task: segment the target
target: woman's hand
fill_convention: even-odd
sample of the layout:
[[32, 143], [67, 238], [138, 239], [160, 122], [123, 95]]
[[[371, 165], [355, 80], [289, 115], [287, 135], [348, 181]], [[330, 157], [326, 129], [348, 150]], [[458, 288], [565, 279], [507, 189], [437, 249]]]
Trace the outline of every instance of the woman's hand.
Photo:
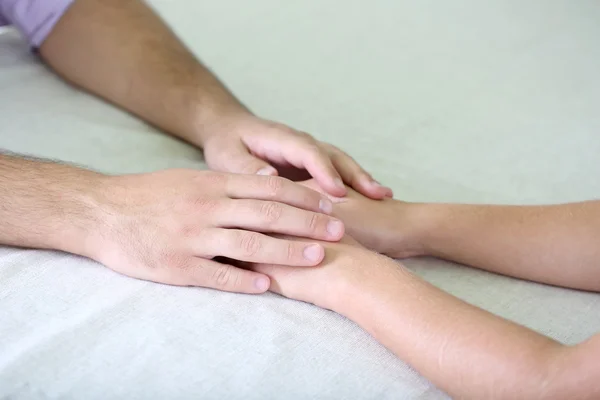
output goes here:
[[388, 198], [381, 200], [373, 200], [347, 187], [346, 197], [334, 197], [325, 192], [313, 178], [300, 183], [310, 188], [329, 196], [334, 204], [334, 210], [333, 214], [344, 222], [346, 228], [346, 232], [367, 248], [394, 258], [402, 258], [425, 255], [424, 242], [427, 231], [430, 227], [429, 218], [422, 204], [405, 202]]
[[[393, 260], [370, 251], [366, 249], [353, 239], [347, 235], [339, 242], [335, 243], [321, 242], [325, 249], [325, 257], [319, 266], [311, 267], [282, 267], [277, 265], [263, 264], [253, 264], [249, 268], [270, 277], [271, 281], [270, 291], [277, 293], [289, 298], [314, 304], [321, 307], [339, 312], [343, 311], [343, 303], [350, 293], [363, 285], [368, 285], [370, 281], [369, 276], [374, 274], [383, 275], [397, 272], [403, 267]], [[285, 240], [293, 239], [285, 236]]]

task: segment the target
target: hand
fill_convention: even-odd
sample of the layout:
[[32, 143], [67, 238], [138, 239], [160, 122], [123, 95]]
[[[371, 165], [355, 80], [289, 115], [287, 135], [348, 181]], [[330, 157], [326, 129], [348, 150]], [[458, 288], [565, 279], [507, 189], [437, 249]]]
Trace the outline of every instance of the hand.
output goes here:
[[303, 268], [289, 267], [283, 267], [275, 265], [261, 264], [250, 265], [249, 269], [268, 275], [271, 280], [271, 285], [269, 290], [289, 298], [311, 303], [323, 308], [339, 312], [345, 308], [347, 299], [355, 295], [355, 290], [365, 290], [374, 280], [370, 278], [375, 274], [384, 276], [396, 273], [403, 267], [390, 259], [367, 250], [347, 235], [338, 243], [322, 243], [325, 247], [325, 258], [319, 266]]
[[307, 171], [327, 193], [336, 196], [344, 196], [346, 192], [344, 182], [366, 196], [375, 199], [393, 196], [391, 189], [381, 186], [355, 161], [348, 155], [336, 147], [316, 140], [312, 136], [281, 124], [261, 119], [251, 115], [241, 117], [231, 118], [220, 128], [215, 130], [203, 140], [204, 155], [207, 163], [211, 169], [228, 172], [267, 175], [277, 175], [277, 169], [270, 164], [286, 167], [290, 166]]
[[[367, 248], [395, 258], [403, 258], [424, 255], [423, 239], [428, 220], [427, 215], [423, 215], [420, 204], [404, 202], [387, 198], [382, 200], [371, 200], [348, 187], [348, 194], [342, 198], [328, 195], [334, 204], [334, 215], [345, 223], [346, 232]], [[314, 180], [301, 182], [301, 184], [327, 195]]]
[[258, 293], [266, 291], [269, 286], [268, 278], [260, 273], [235, 268], [210, 259], [220, 256], [235, 260], [295, 266], [315, 266], [323, 259], [323, 247], [319, 244], [278, 239], [257, 232], [278, 233], [323, 240], [339, 240], [343, 235], [344, 228], [342, 222], [322, 213], [331, 211], [331, 202], [321, 194], [280, 177], [241, 175], [189, 170], [169, 170], [153, 173], [102, 178], [99, 191], [100, 214], [95, 216], [96, 223], [85, 242], [86, 250], [78, 253], [88, 256], [125, 275], [173, 285], [202, 286], [237, 292]]

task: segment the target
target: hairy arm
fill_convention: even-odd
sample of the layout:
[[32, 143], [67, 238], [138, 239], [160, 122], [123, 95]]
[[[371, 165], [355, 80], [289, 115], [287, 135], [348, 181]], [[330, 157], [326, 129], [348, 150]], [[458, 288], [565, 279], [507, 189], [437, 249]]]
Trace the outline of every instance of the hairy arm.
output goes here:
[[149, 6], [140, 0], [76, 0], [56, 25], [40, 48], [40, 55], [55, 71], [67, 80], [137, 115], [147, 121], [196, 145], [202, 145], [202, 133], [223, 121], [225, 116], [249, 113], [212, 73], [199, 62]]
[[62, 250], [88, 256], [87, 240], [91, 240], [97, 227], [96, 212], [97, 204], [93, 190], [101, 175], [94, 172], [70, 166], [39, 160], [22, 158], [0, 153], [0, 244], [16, 246]]
[[309, 302], [337, 312], [351, 319], [436, 385], [457, 399], [597, 399], [600, 395], [600, 370], [596, 367], [600, 354], [600, 335], [575, 346], [566, 346], [528, 329], [468, 304], [429, 284], [389, 258], [356, 247], [340, 244], [327, 244], [327, 256], [321, 266], [303, 269], [261, 265], [254, 268], [271, 277], [271, 289], [287, 297]]
[[58, 21], [40, 47], [40, 54], [47, 64], [68, 81], [127, 110], [150, 123], [203, 149], [206, 162], [211, 169], [228, 172], [248, 174], [278, 175], [277, 166], [284, 165], [306, 171], [329, 193], [340, 196], [346, 193], [345, 182], [370, 198], [379, 199], [392, 196], [391, 189], [381, 186], [350, 156], [334, 146], [317, 140], [309, 135], [279, 123], [265, 120], [254, 115], [232, 95], [224, 85], [205, 67], [194, 56], [150, 7], [143, 0], [76, 0]]

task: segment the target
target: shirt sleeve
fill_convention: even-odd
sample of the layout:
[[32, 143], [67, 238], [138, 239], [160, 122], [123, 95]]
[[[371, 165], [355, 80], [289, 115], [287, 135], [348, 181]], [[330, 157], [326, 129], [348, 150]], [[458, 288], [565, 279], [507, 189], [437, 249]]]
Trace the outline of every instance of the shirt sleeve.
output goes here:
[[4, 19], [11, 24], [15, 25], [22, 33], [33, 47], [36, 48], [40, 46], [49, 34], [55, 25], [74, 0], [0, 0], [0, 19]]

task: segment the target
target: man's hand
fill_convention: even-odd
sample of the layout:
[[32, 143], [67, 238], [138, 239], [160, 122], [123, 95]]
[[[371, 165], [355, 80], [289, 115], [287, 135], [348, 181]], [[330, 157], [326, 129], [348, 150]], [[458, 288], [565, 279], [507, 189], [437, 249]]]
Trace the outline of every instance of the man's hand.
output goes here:
[[335, 147], [315, 140], [310, 135], [296, 131], [286, 126], [257, 118], [207, 69], [193, 55], [143, 0], [78, 0], [70, 7], [40, 47], [40, 55], [56, 72], [72, 83], [114, 103], [158, 127], [204, 149], [207, 161], [211, 169], [227, 172], [272, 175], [278, 174], [270, 163], [292, 166], [309, 172], [328, 193], [337, 196], [345, 196], [344, 182], [366, 196], [376, 199], [392, 196], [391, 190], [380, 186], [349, 156]]
[[258, 232], [279, 233], [329, 241], [339, 240], [343, 235], [344, 228], [341, 222], [322, 213], [331, 211], [331, 203], [321, 194], [280, 177], [237, 175], [204, 171], [182, 170], [170, 170], [146, 174], [104, 177], [97, 192], [99, 211], [94, 217], [98, 222], [86, 240], [84, 254], [123, 274], [142, 279], [176, 285], [202, 286], [237, 292], [258, 293], [268, 290], [269, 280], [265, 275], [213, 261], [213, 257], [220, 256], [235, 260], [293, 266], [314, 266], [321, 262], [324, 252], [321, 244], [277, 239]]
[[245, 112], [240, 116], [224, 119], [218, 128], [214, 128], [208, 132], [203, 140], [205, 159], [211, 169], [229, 172], [266, 175], [277, 175], [277, 170], [271, 164], [286, 167], [292, 167], [307, 171], [327, 193], [336, 196], [344, 196], [347, 192], [344, 182], [369, 198], [380, 199], [393, 196], [391, 189], [381, 186], [353, 159], [335, 146], [318, 141], [308, 134], [293, 129], [285, 125], [261, 119]]
[[[348, 187], [348, 194], [342, 198], [328, 195], [334, 204], [334, 215], [342, 220], [345, 224], [346, 232], [367, 248], [395, 258], [403, 258], [424, 255], [424, 237], [430, 225], [428, 216], [423, 212], [421, 204], [404, 202], [387, 198], [382, 200], [371, 200]], [[303, 185], [326, 194], [313, 179], [300, 183]]]

